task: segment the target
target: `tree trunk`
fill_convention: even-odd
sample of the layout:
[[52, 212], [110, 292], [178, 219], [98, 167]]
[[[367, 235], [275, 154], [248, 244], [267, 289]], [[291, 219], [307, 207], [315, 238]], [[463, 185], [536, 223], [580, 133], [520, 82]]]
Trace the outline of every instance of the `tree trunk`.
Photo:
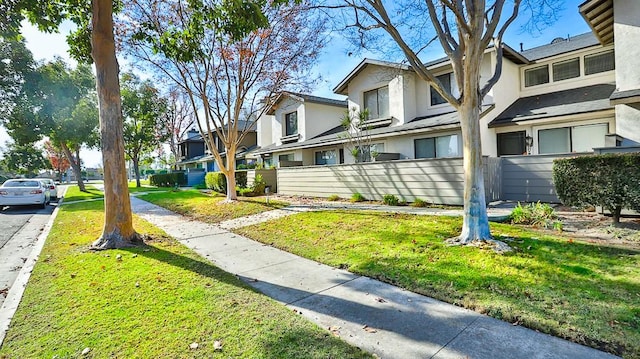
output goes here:
[[622, 207], [620, 206], [615, 206], [611, 211], [613, 223], [614, 226], [616, 226], [620, 224], [620, 222]]
[[75, 160], [73, 155], [68, 147], [65, 143], [61, 142], [61, 146], [65, 155], [69, 161], [70, 164], [76, 178], [79, 189], [83, 192], [87, 192], [82, 178], [81, 168], [80, 165], [79, 150]]
[[100, 120], [101, 148], [103, 157], [104, 175], [104, 204], [105, 214], [103, 231], [101, 237], [92, 244], [92, 249], [104, 249], [126, 247], [141, 243], [141, 239], [133, 227], [124, 152], [123, 123], [121, 108], [120, 86], [118, 76], [119, 70], [115, 52], [115, 46], [113, 30], [112, 7], [112, 0], [92, 0], [92, 30], [91, 34], [92, 56], [95, 63]]
[[226, 157], [227, 165], [226, 182], [227, 180], [227, 196], [226, 201], [230, 202], [237, 200], [237, 195], [235, 187], [236, 187], [235, 168], [235, 149], [227, 149]]
[[134, 170], [136, 179], [136, 187], [139, 188], [141, 187], [139, 169], [139, 160], [136, 158], [135, 157], [132, 161], [134, 166]]
[[[465, 98], [465, 100], [459, 109], [459, 113], [461, 124], [464, 154], [463, 162], [464, 166], [464, 210], [462, 231], [457, 240], [464, 245], [476, 240], [483, 241], [492, 239], [490, 232], [488, 218], [486, 208], [486, 202], [480, 136], [480, 128], [479, 119], [480, 109], [478, 105], [478, 101], [470, 101], [470, 98]], [[478, 95], [474, 97], [478, 100]]]
[[466, 48], [465, 57], [472, 60], [464, 62], [464, 66], [462, 86], [462, 100], [458, 110], [461, 126], [463, 145], [464, 182], [464, 209], [462, 230], [460, 236], [453, 242], [461, 244], [468, 244], [474, 241], [492, 241], [486, 208], [486, 202], [482, 159], [480, 125], [480, 111], [481, 103], [479, 82], [480, 78], [480, 61], [473, 61], [477, 59], [481, 59], [483, 50], [472, 46], [473, 40], [470, 38]]

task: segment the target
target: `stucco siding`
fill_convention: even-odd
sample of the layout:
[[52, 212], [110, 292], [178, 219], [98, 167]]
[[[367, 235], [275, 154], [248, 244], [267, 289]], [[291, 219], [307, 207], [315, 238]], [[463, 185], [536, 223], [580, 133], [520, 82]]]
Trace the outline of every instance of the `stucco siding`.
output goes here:
[[304, 123], [305, 129], [304, 138], [309, 139], [313, 138], [323, 133], [328, 130], [336, 127], [340, 125], [342, 117], [347, 109], [347, 106], [341, 107], [318, 104], [309, 102], [305, 102], [304, 106], [305, 108], [305, 117], [298, 120]]

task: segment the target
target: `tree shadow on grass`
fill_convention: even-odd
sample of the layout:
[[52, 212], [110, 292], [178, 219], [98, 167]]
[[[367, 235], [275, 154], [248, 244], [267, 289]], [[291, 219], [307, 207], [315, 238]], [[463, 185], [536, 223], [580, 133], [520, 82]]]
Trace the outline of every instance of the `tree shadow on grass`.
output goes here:
[[[343, 341], [332, 336], [329, 332], [314, 329], [313, 326], [296, 323], [293, 327], [285, 326], [278, 326], [278, 331], [266, 333], [263, 343], [264, 357], [277, 359], [282, 358], [297, 358], [301, 357], [310, 358], [371, 358], [370, 354], [350, 345]], [[199, 259], [186, 255], [179, 254], [159, 247], [150, 242], [136, 247], [123, 248], [122, 250], [193, 272], [207, 278], [256, 293], [263, 294], [260, 290], [253, 287], [238, 276], [227, 272], [219, 268], [203, 259]]]

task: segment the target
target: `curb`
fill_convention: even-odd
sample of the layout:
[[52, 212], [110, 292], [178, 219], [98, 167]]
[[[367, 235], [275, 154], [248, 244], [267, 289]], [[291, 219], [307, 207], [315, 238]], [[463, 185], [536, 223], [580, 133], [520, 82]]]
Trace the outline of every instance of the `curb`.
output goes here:
[[50, 218], [39, 235], [35, 244], [24, 265], [15, 280], [9, 291], [5, 300], [0, 308], [0, 348], [3, 343], [10, 326], [11, 321], [17, 310], [33, 270], [48, 236], [64, 198], [59, 196], [59, 201]]

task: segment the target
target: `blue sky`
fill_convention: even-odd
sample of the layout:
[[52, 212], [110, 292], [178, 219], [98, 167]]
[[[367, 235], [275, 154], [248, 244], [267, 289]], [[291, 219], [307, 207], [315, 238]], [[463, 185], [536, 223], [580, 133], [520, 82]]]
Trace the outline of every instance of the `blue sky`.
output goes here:
[[[326, 49], [318, 60], [314, 71], [321, 76], [322, 80], [312, 92], [315, 95], [336, 98], [342, 97], [334, 94], [333, 89], [364, 57], [372, 57], [385, 60], [398, 60], [394, 58], [385, 58], [384, 54], [370, 54], [364, 53], [348, 56], [350, 50], [346, 42], [340, 39], [339, 34], [335, 34]], [[591, 30], [578, 12], [578, 5], [585, 0], [564, 0], [563, 10], [557, 14], [558, 19], [552, 26], [535, 33], [523, 32], [521, 28], [521, 22], [512, 25], [505, 37], [505, 42], [518, 51], [521, 41], [526, 49], [550, 43], [556, 37], [574, 36]], [[49, 60], [57, 56], [62, 57], [75, 64], [67, 55], [66, 35], [69, 31], [71, 25], [62, 26], [60, 34], [42, 34], [30, 25], [24, 26], [23, 33], [27, 41], [27, 45], [37, 60]], [[85, 151], [81, 156], [87, 167], [97, 167], [101, 162], [101, 155], [96, 151]], [[429, 60], [441, 57], [443, 53], [435, 42], [431, 47], [424, 60]], [[0, 127], [0, 147], [9, 139], [5, 131]], [[126, 69], [126, 64], [121, 65]]]

